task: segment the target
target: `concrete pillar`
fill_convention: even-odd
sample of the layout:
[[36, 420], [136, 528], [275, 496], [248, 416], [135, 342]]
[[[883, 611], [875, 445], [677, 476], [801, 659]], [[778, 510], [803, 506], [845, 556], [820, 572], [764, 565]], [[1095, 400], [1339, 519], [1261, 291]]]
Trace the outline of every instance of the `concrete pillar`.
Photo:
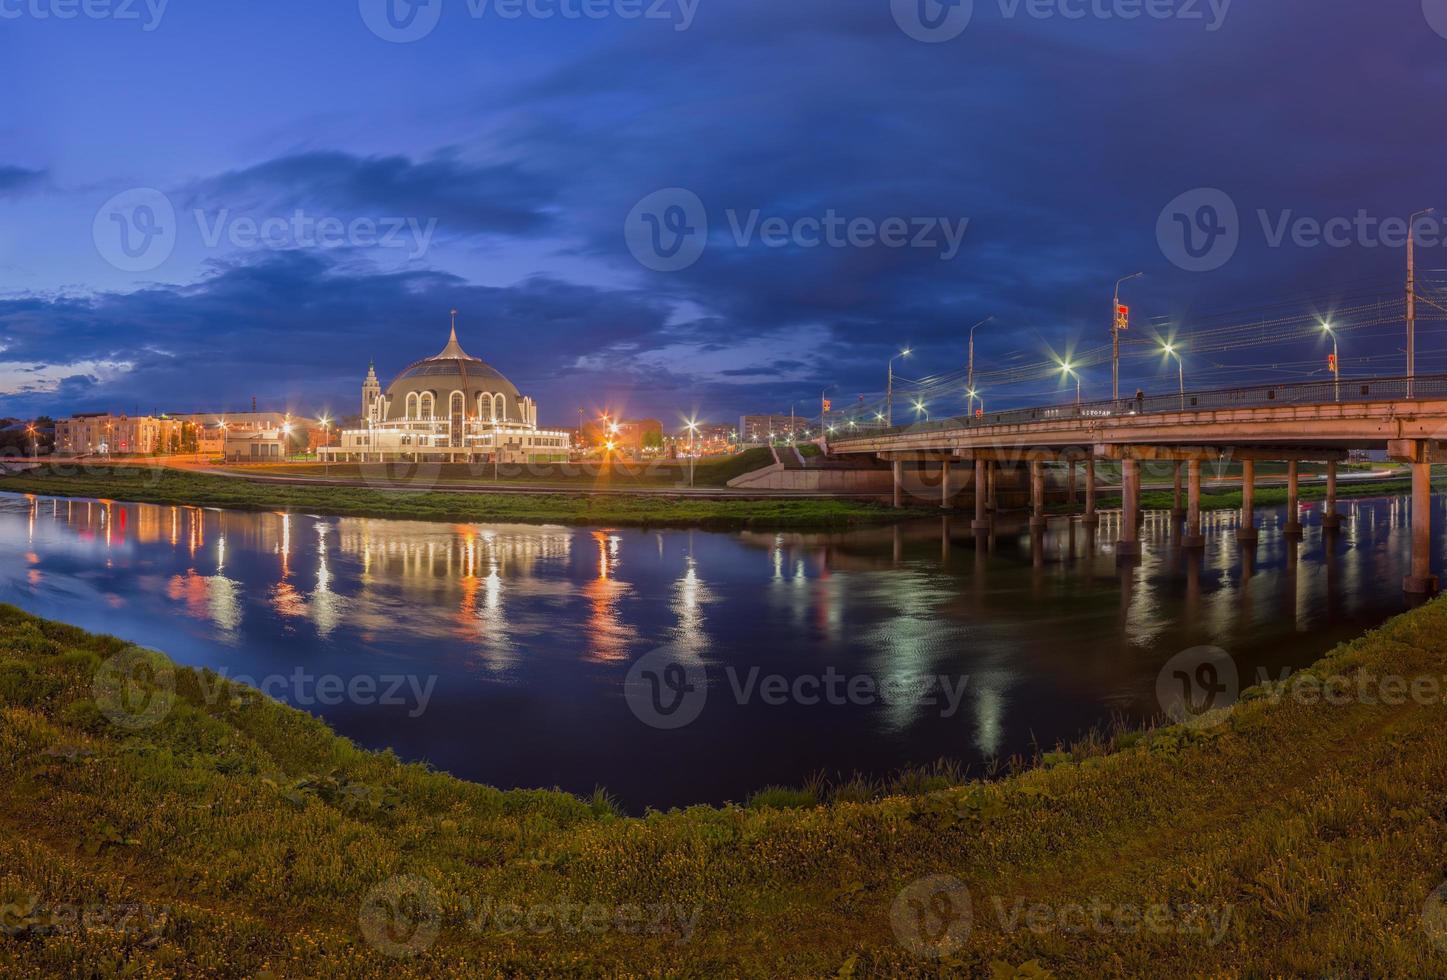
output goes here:
[[1037, 459], [1031, 461], [1030, 468], [1032, 516], [1029, 523], [1031, 528], [1042, 528], [1046, 525], [1045, 508], [1045, 478], [1043, 461]]
[[1248, 544], [1255, 543], [1259, 538], [1259, 533], [1255, 527], [1254, 512], [1255, 470], [1255, 461], [1250, 459], [1242, 461], [1242, 503], [1240, 525], [1237, 534], [1238, 541]]
[[998, 474], [999, 469], [998, 464], [992, 464], [987, 467], [988, 481], [987, 507], [992, 511], [999, 511], [997, 492]]
[[1413, 462], [1412, 466], [1412, 502], [1411, 509], [1412, 531], [1411, 572], [1404, 580], [1403, 587], [1405, 592], [1414, 595], [1432, 595], [1438, 592], [1438, 579], [1431, 574], [1432, 541], [1431, 526], [1431, 462]]
[[1133, 558], [1140, 554], [1139, 536], [1137, 517], [1139, 510], [1139, 461], [1129, 458], [1122, 461], [1122, 516], [1119, 539], [1116, 546], [1117, 555], [1122, 558]]
[[1288, 489], [1287, 520], [1284, 531], [1287, 536], [1299, 538], [1304, 534], [1300, 520], [1299, 493], [1299, 462], [1294, 460], [1288, 462]]
[[1088, 526], [1095, 526], [1099, 524], [1099, 518], [1096, 508], [1096, 495], [1095, 462], [1093, 457], [1086, 460], [1085, 465], [1085, 512], [1082, 523]]
[[951, 461], [946, 459], [941, 461], [941, 508], [946, 509], [950, 508], [951, 496]]
[[892, 462], [893, 488], [893, 508], [900, 509], [903, 505], [903, 462], [897, 459]]
[[1330, 460], [1327, 464], [1327, 497], [1323, 519], [1323, 528], [1332, 530], [1340, 528], [1342, 523], [1341, 515], [1337, 511], [1337, 463]]
[[1183, 499], [1183, 485], [1182, 462], [1178, 460], [1173, 465], [1173, 487], [1174, 491], [1172, 517], [1177, 523], [1183, 519], [1186, 512]]
[[975, 474], [975, 518], [972, 525], [972, 530], [979, 532], [989, 532], [991, 524], [988, 517], [987, 502], [987, 497], [992, 465], [988, 460], [977, 457], [974, 464]]
[[1202, 532], [1201, 507], [1201, 488], [1202, 460], [1192, 459], [1187, 462], [1188, 480], [1188, 504], [1185, 535], [1182, 540], [1182, 548], [1197, 549], [1204, 548], [1205, 542]]

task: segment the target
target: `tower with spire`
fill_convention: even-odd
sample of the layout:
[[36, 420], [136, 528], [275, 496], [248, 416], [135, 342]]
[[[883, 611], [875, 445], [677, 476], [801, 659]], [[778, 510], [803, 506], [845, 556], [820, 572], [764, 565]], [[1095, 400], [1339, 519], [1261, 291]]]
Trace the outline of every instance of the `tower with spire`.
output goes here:
[[375, 364], [372, 360], [369, 364], [369, 370], [362, 387], [362, 416], [364, 421], [375, 419], [375, 407], [382, 394], [381, 386], [375, 371]]

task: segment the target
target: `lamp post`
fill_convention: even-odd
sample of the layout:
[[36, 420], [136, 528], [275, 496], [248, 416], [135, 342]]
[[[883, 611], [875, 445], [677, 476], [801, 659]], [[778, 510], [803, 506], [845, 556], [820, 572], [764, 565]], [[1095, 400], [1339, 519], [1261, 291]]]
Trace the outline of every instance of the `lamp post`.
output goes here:
[[690, 434], [689, 450], [690, 452], [689, 484], [690, 488], [694, 488], [694, 478], [696, 458], [695, 443], [698, 427], [696, 419], [690, 419], [687, 423], [686, 427]]
[[38, 459], [38, 448], [36, 428], [33, 424], [27, 425], [27, 431], [30, 437], [32, 450], [32, 461]]
[[[323, 415], [319, 420], [323, 433], [323, 443], [321, 448], [324, 450], [329, 448], [329, 432], [330, 420], [327, 416]], [[324, 478], [329, 476], [329, 471], [330, 455], [323, 452]]]
[[[1332, 338], [1333, 350], [1331, 362], [1331, 368], [1334, 378], [1334, 400], [1340, 403], [1340, 364], [1337, 337], [1332, 326], [1329, 322], [1324, 322], [1321, 327]], [[1410, 391], [1411, 381], [1409, 376], [1409, 393], [1407, 397], [1411, 397]]]
[[924, 419], [927, 422], [929, 417], [926, 405], [922, 400], [916, 400], [914, 403], [914, 408], [916, 413], [917, 422], [922, 414]]
[[1076, 404], [1078, 408], [1082, 403], [1081, 376], [1068, 361], [1060, 364], [1062, 375], [1066, 377], [1073, 376], [1077, 383], [1077, 391]]
[[900, 358], [909, 356], [913, 352], [907, 348], [898, 354], [890, 358], [888, 366], [888, 377], [885, 412], [885, 419], [886, 427], [892, 427], [893, 378], [893, 367], [894, 361]]
[[1113, 400], [1119, 400], [1119, 379], [1120, 333], [1118, 312], [1120, 304], [1120, 288], [1123, 283], [1144, 276], [1143, 271], [1123, 277], [1116, 282], [1112, 310], [1112, 396]]
[[1434, 207], [1410, 215], [1408, 223], [1407, 256], [1407, 292], [1406, 301], [1407, 323], [1407, 395], [1409, 399], [1414, 397], [1415, 371], [1415, 331], [1416, 309], [1414, 248], [1416, 219], [1436, 212]]
[[1164, 343], [1163, 350], [1166, 355], [1176, 359], [1178, 366], [1178, 373], [1180, 400], [1180, 406], [1183, 411], [1185, 407], [1184, 392], [1184, 377], [1183, 362], [1178, 351], [1172, 343]]
[[969, 333], [967, 379], [967, 386], [969, 398], [967, 405], [967, 416], [972, 415], [973, 411], [973, 403], [976, 392], [974, 381], [974, 334], [979, 327], [993, 320], [995, 316], [991, 315], [973, 326]]

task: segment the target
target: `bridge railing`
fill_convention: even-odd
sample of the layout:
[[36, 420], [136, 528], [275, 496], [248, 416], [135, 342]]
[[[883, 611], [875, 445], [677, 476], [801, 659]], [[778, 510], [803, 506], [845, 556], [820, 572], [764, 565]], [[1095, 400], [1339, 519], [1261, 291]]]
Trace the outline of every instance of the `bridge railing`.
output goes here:
[[838, 439], [885, 436], [963, 428], [978, 428], [1069, 420], [1087, 421], [1135, 415], [1292, 405], [1407, 400], [1409, 385], [1414, 399], [1447, 399], [1447, 375], [1424, 375], [1409, 381], [1406, 377], [1352, 378], [1284, 384], [1266, 384], [1244, 387], [1152, 395], [1122, 399], [1016, 409], [877, 428], [871, 431], [836, 435]]

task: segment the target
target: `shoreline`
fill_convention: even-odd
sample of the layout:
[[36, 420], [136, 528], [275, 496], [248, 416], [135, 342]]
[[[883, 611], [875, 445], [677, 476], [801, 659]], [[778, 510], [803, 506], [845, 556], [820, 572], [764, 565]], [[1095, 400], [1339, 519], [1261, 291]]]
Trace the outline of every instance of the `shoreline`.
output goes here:
[[[1149, 966], [1169, 972], [1343, 973], [1366, 961], [1393, 975], [1441, 974], [1447, 954], [1421, 916], [1442, 876], [1441, 849], [1447, 842], [1447, 710], [1440, 696], [1429, 702], [1294, 697], [1280, 683], [1247, 689], [1235, 706], [1182, 725], [1086, 741], [1043, 754], [1036, 766], [989, 781], [951, 785], [947, 773], [821, 804], [805, 795], [763, 789], [751, 804], [620, 816], [601, 790], [589, 800], [545, 790], [500, 791], [356, 747], [310, 715], [114, 640], [34, 617], [0, 606], [0, 763], [12, 800], [0, 817], [0, 879], [9, 882], [7, 929], [31, 941], [0, 944], [0, 966], [61, 971], [110, 955], [155, 970], [222, 962], [243, 974], [397, 976], [558, 970], [672, 972], [683, 955], [701, 971], [756, 975], [986, 971], [1033, 962], [1057, 975], [1135, 975]], [[1300, 678], [1440, 678], [1447, 655], [1447, 602], [1432, 602], [1326, 653]], [[1212, 909], [1212, 930], [1052, 930], [1050, 913], [1025, 929], [1004, 913], [1022, 903], [1031, 908]], [[498, 928], [477, 916], [481, 900], [532, 910], [596, 907], [609, 915], [642, 907], [680, 912], [658, 931]], [[972, 929], [952, 936], [923, 937], [896, 913], [901, 900], [943, 875], [975, 896]], [[79, 893], [129, 907], [166, 910], [148, 932], [67, 934], [47, 911]], [[421, 904], [432, 927], [377, 931], [369, 926], [368, 907], [396, 887]], [[1354, 880], [1358, 900], [1284, 916], [1281, 904], [1340, 880]], [[120, 703], [99, 680], [117, 657], [145, 657]], [[148, 725], [117, 724], [117, 704], [151, 712]]]

